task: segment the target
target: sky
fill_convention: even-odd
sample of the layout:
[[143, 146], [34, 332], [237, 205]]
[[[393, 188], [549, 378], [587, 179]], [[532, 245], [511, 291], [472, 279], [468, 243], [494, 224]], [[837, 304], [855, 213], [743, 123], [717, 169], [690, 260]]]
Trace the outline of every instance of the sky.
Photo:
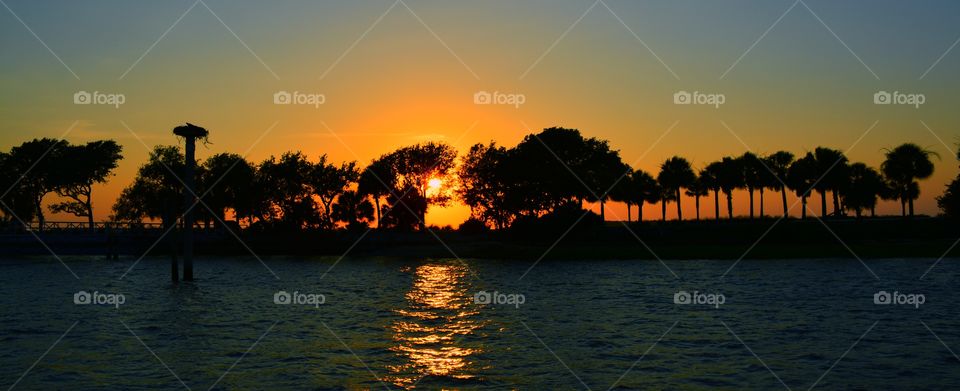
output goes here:
[[[124, 146], [124, 159], [109, 182], [94, 188], [95, 218], [105, 219], [122, 188], [128, 185], [154, 145], [178, 143], [170, 130], [188, 121], [211, 130], [210, 145], [197, 149], [199, 158], [226, 151], [242, 154], [255, 163], [290, 150], [301, 150], [314, 161], [324, 153], [335, 161], [367, 162], [399, 147], [427, 141], [444, 141], [465, 152], [471, 144], [493, 142], [512, 147], [525, 135], [553, 125], [580, 129], [585, 135], [607, 139], [630, 166], [656, 173], [661, 162], [676, 154], [688, 158], [697, 169], [724, 156], [787, 150], [799, 155], [820, 146], [844, 150], [849, 158], [879, 168], [885, 149], [910, 141], [939, 153], [934, 177], [922, 182], [917, 213], [937, 214], [935, 198], [959, 172], [954, 152], [960, 137], [960, 77], [960, 3], [953, 1], [673, 1], [593, 0], [451, 1], [447, 0], [295, 1], [178, 0], [158, 2], [2, 0], [0, 20], [0, 150], [40, 137], [64, 138], [73, 143], [112, 138]], [[429, 210], [426, 223], [456, 226], [469, 215], [464, 205]], [[122, 105], [74, 104], [79, 91], [124, 97]], [[322, 105], [274, 104], [275, 92], [296, 92], [304, 99], [323, 96]], [[875, 94], [883, 90], [903, 99], [924, 99], [921, 105], [875, 104]], [[677, 104], [674, 95], [683, 91], [706, 100], [722, 98], [721, 105]], [[476, 104], [475, 93], [485, 91], [523, 104]], [[626, 219], [626, 207], [612, 203], [606, 208], [608, 221]], [[747, 196], [735, 194], [735, 214], [747, 214]], [[879, 213], [899, 213], [898, 203], [882, 201]], [[767, 213], [782, 213], [776, 196], [767, 199]], [[683, 199], [684, 217], [695, 215], [693, 200]], [[659, 206], [646, 206], [644, 217], [659, 216]], [[703, 201], [702, 215], [713, 216], [709, 201]], [[53, 215], [49, 220], [71, 220], [71, 216]]]

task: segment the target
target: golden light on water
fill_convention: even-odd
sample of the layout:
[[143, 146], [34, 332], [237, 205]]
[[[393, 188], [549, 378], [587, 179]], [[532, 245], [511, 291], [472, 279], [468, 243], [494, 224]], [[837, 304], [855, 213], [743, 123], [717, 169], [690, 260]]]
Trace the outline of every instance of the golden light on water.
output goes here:
[[479, 353], [479, 349], [465, 347], [462, 342], [465, 337], [473, 333], [481, 324], [475, 319], [478, 312], [472, 304], [464, 279], [467, 272], [465, 267], [457, 265], [431, 264], [418, 266], [415, 270], [416, 279], [412, 288], [405, 296], [408, 302], [407, 308], [396, 310], [401, 319], [392, 325], [396, 346], [391, 349], [404, 359], [404, 364], [389, 367], [391, 381], [400, 387], [413, 388], [420, 379], [429, 376], [447, 377], [458, 379], [474, 379], [472, 356]]

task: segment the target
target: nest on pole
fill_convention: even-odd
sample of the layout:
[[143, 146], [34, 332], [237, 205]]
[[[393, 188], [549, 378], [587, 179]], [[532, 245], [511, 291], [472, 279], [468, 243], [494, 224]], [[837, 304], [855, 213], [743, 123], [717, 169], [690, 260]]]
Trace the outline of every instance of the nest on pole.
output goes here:
[[201, 127], [188, 123], [185, 125], [175, 127], [173, 131], [175, 135], [187, 138], [206, 139], [209, 134], [207, 130]]

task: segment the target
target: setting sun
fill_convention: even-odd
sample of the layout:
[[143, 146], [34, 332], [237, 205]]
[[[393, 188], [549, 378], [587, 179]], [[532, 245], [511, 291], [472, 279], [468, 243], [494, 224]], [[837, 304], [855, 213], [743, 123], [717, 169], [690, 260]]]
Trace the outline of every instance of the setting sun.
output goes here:
[[431, 190], [436, 190], [440, 188], [443, 182], [441, 179], [435, 178], [433, 178], [428, 181], [428, 188]]

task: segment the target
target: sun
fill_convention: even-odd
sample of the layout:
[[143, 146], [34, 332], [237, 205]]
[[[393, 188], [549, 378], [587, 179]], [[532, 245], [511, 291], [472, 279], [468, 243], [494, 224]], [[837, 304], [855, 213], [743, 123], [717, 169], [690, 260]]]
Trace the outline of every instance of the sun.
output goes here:
[[443, 182], [441, 179], [437, 178], [430, 178], [428, 182], [428, 188], [431, 190], [436, 190], [440, 188]]

